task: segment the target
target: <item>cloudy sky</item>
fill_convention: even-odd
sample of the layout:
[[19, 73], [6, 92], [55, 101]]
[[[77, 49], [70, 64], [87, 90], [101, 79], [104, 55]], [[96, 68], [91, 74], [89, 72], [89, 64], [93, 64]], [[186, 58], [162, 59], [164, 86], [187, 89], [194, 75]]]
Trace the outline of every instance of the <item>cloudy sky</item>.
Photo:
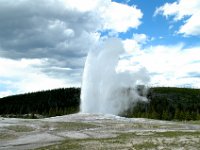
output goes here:
[[147, 70], [151, 79], [149, 83], [150, 86], [171, 86], [200, 88], [200, 0], [114, 0], [35, 0], [0, 0], [0, 97], [13, 94], [63, 87], [81, 86], [82, 75], [84, 66], [88, 51], [94, 48], [98, 42], [112, 37], [119, 38], [122, 42], [126, 52], [120, 59], [118, 66], [118, 70], [126, 70], [133, 71], [140, 67], [145, 67]]

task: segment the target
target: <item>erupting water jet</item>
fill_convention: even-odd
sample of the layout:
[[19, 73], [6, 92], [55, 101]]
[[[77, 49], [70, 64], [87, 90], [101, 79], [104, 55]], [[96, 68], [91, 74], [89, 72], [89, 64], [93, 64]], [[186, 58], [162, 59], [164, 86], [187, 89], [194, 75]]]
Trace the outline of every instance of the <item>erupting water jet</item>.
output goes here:
[[146, 100], [146, 98], [140, 95], [136, 89], [138, 83], [143, 83], [149, 80], [146, 69], [141, 69], [137, 72], [133, 74], [127, 71], [123, 72], [117, 72], [116, 69], [119, 61], [119, 57], [124, 51], [122, 42], [118, 39], [111, 38], [113, 39], [108, 39], [100, 44], [94, 49], [90, 51], [87, 57], [84, 70], [83, 77], [81, 92], [81, 112], [88, 113], [97, 113], [112, 114], [117, 115], [128, 109], [130, 105], [139, 100]]

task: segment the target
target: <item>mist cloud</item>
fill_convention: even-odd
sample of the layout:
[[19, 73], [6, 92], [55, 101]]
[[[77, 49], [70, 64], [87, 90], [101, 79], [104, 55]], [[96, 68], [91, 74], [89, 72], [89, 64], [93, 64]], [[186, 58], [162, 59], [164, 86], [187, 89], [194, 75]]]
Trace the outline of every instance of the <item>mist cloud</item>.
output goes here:
[[149, 75], [145, 68], [141, 68], [137, 71], [133, 72], [125, 71], [120, 71], [122, 72], [117, 71], [117, 66], [119, 62], [120, 55], [124, 53], [123, 44], [119, 39], [108, 39], [103, 42], [94, 49], [89, 52], [86, 62], [84, 70], [82, 86], [81, 91], [81, 111], [88, 113], [100, 113], [113, 114], [117, 115], [128, 109], [130, 105], [137, 101], [142, 100], [146, 100], [146, 98], [139, 95], [136, 89], [138, 84], [147, 84], [149, 80]]

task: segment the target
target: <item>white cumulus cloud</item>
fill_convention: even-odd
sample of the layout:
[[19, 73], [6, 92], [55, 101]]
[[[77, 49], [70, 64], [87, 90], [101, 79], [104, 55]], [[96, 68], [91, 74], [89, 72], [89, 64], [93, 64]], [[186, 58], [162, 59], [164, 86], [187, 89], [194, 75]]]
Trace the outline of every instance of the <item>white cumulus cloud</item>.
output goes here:
[[136, 8], [136, 6], [128, 6], [130, 5], [114, 2], [113, 2], [110, 0], [89, 0], [85, 1], [75, 0], [65, 0], [65, 4], [67, 8], [74, 9], [78, 11], [85, 12], [93, 12], [95, 16], [96, 15], [100, 17], [102, 25], [102, 28], [106, 30], [112, 30], [118, 32], [128, 32], [126, 31], [130, 28], [137, 28], [141, 23], [140, 19], [141, 19], [143, 15], [140, 9]]
[[145, 43], [148, 42], [150, 40], [148, 36], [145, 34], [138, 34], [134, 33], [131, 39], [127, 39], [123, 40], [124, 47], [125, 51], [129, 53], [129, 54], [136, 53], [141, 53], [141, 49], [143, 44], [147, 44]]
[[131, 28], [136, 28], [141, 24], [142, 12], [135, 6], [131, 6], [114, 2], [110, 0], [49, 0], [8, 0], [0, 0], [0, 82], [0, 97], [12, 93], [25, 92], [51, 88], [75, 86], [80, 86], [85, 59], [89, 50], [93, 48], [99, 41], [101, 32], [109, 30], [110, 33], [126, 32]]
[[0, 97], [2, 97], [11, 94], [21, 93], [35, 91], [46, 89], [51, 89], [56, 88], [63, 87], [68, 84], [69, 86], [70, 82], [66, 80], [62, 80], [58, 78], [49, 76], [42, 72], [40, 67], [45, 63], [46, 63], [46, 60], [36, 59], [27, 59], [15, 60], [4, 58], [0, 58], [0, 65], [1, 63], [0, 70], [0, 82], [1, 86], [5, 89], [2, 91], [0, 91]]
[[200, 1], [198, 0], [190, 0], [192, 1], [184, 0], [177, 0], [176, 2], [172, 3], [167, 3], [164, 5], [156, 9], [155, 14], [155, 15], [160, 14], [161, 14], [168, 18], [169, 16], [173, 16], [174, 17], [173, 20], [176, 21], [183, 20], [184, 23], [183, 24], [180, 28], [178, 32], [179, 33], [184, 35], [185, 36], [200, 36], [200, 20], [199, 22], [200, 16]]
[[167, 45], [160, 45], [148, 47], [137, 52], [137, 51], [127, 58], [121, 60], [118, 66], [118, 70], [130, 70], [134, 72], [136, 70], [144, 66], [148, 71], [151, 77], [151, 85], [158, 86], [177, 86], [182, 87], [187, 86], [199, 88], [200, 86], [200, 70], [199, 72], [200, 64], [200, 58], [199, 51], [200, 47], [185, 48], [183, 44], [180, 44], [171, 46]]
[[143, 15], [141, 11], [134, 6], [129, 6], [125, 4], [115, 3], [117, 2], [111, 2], [111, 3], [107, 9], [102, 13], [102, 17], [105, 21], [104, 26], [105, 29], [111, 29], [118, 32], [125, 32], [130, 28], [137, 28], [141, 23], [140, 19], [141, 19]]

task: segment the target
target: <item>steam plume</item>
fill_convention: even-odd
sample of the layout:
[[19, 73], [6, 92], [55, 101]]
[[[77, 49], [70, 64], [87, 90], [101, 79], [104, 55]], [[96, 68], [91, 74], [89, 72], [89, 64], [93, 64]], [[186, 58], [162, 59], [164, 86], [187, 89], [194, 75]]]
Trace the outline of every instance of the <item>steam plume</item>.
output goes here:
[[116, 68], [118, 64], [120, 54], [124, 53], [122, 42], [118, 39], [108, 39], [102, 43], [94, 49], [89, 52], [85, 65], [82, 84], [81, 95], [81, 111], [89, 113], [100, 113], [113, 114], [117, 115], [128, 109], [130, 105], [136, 101], [141, 100], [146, 100], [146, 98], [139, 95], [136, 87], [138, 82], [148, 81], [147, 73], [144, 68], [133, 74], [129, 72], [116, 72]]

